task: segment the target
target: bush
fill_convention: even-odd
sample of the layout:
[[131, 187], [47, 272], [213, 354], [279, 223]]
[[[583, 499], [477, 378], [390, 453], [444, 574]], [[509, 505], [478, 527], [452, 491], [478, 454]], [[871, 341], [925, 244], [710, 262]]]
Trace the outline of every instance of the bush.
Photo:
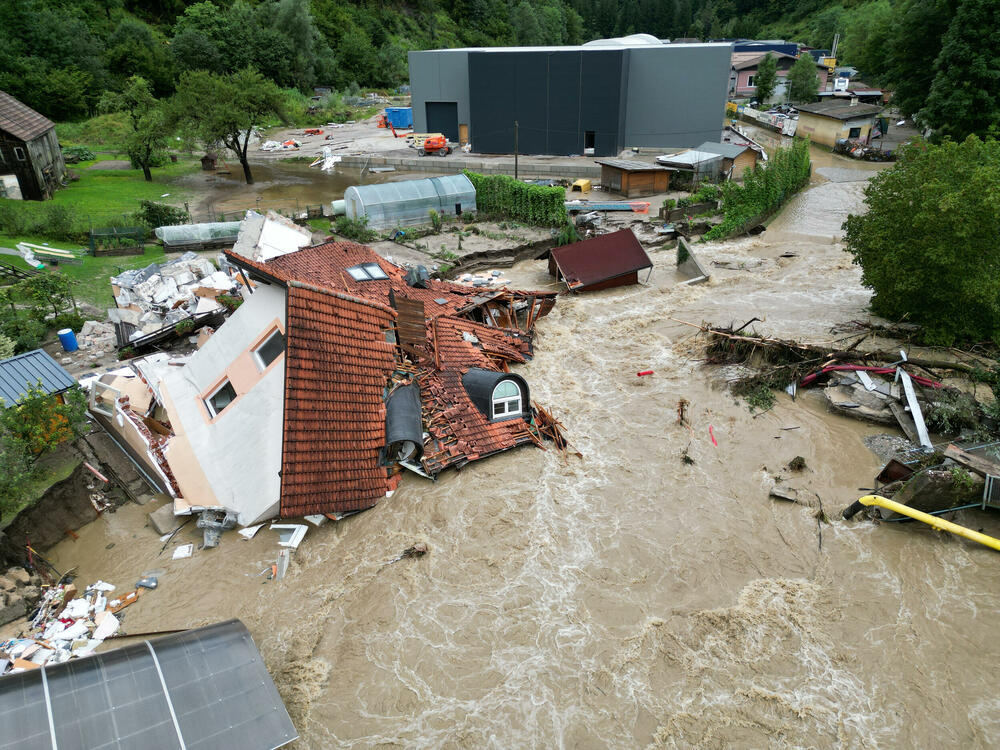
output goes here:
[[721, 240], [743, 231], [751, 222], [758, 221], [779, 208], [796, 192], [809, 182], [811, 171], [808, 139], [796, 139], [790, 148], [779, 148], [765, 166], [759, 165], [752, 170], [746, 170], [743, 183], [726, 182], [721, 189], [724, 220], [704, 235], [705, 240]]
[[75, 164], [84, 161], [88, 161], [96, 159], [96, 155], [87, 146], [65, 146], [61, 148], [65, 163], [70, 164]]
[[359, 242], [370, 242], [377, 238], [377, 233], [367, 227], [368, 220], [366, 216], [356, 219], [351, 219], [346, 216], [338, 216], [334, 224], [333, 229], [335, 233], [346, 238]]
[[169, 205], [146, 200], [141, 200], [140, 209], [134, 214], [136, 221], [151, 229], [163, 226], [186, 224], [190, 222], [190, 217], [186, 209], [174, 207]]
[[5, 312], [0, 323], [0, 333], [14, 342], [15, 354], [36, 349], [40, 346], [47, 331], [46, 325], [26, 311], [19, 310], [15, 312]]
[[871, 306], [876, 313], [891, 320], [905, 319], [923, 326], [924, 343], [948, 345], [957, 341], [990, 339], [1000, 345], [1000, 276], [994, 270], [1000, 263], [1000, 202], [1000, 142], [970, 137], [962, 143], [946, 142], [940, 146], [918, 143], [900, 149], [898, 162], [890, 169], [881, 171], [865, 186], [866, 213], [849, 216], [844, 225], [846, 247], [862, 270], [862, 283], [874, 291]]
[[439, 213], [435, 209], [430, 209], [428, 213], [431, 224], [435, 230], [440, 230], [442, 223], [442, 219]]
[[469, 178], [476, 190], [478, 211], [494, 217], [501, 217], [515, 220], [538, 226], [562, 227], [567, 219], [565, 204], [565, 189], [557, 187], [547, 187], [526, 184], [507, 175], [496, 175], [486, 176], [467, 171], [464, 174]]
[[194, 319], [186, 318], [175, 323], [174, 329], [175, 333], [179, 336], [187, 334], [194, 330], [195, 324]]
[[5, 359], [14, 356], [16, 351], [15, 342], [3, 334], [0, 334], [0, 359]]
[[216, 298], [218, 302], [226, 308], [230, 313], [235, 312], [244, 301], [242, 297], [237, 295], [227, 295], [220, 295]]
[[562, 246], [574, 243], [580, 240], [575, 224], [571, 218], [567, 218], [566, 223], [557, 235], [556, 242], [556, 246]]
[[57, 331], [65, 328], [71, 328], [75, 333], [79, 333], [85, 322], [84, 318], [78, 314], [66, 312], [56, 316], [49, 321], [49, 326]]

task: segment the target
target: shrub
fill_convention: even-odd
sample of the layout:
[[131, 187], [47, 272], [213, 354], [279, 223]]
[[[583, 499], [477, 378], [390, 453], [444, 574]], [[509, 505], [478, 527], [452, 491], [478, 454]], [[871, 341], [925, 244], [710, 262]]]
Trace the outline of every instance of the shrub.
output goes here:
[[76, 333], [80, 332], [85, 322], [84, 318], [78, 314], [67, 312], [58, 315], [53, 318], [49, 322], [50, 327], [54, 329], [59, 330], [66, 328], [70, 328]]
[[571, 244], [580, 240], [575, 224], [571, 218], [568, 218], [565, 224], [558, 234], [556, 240], [556, 245], [561, 246]]
[[547, 187], [527, 184], [506, 175], [495, 175], [487, 176], [468, 171], [464, 172], [476, 189], [478, 211], [491, 216], [517, 220], [536, 226], [562, 227], [567, 219], [565, 204], [565, 189], [557, 187]]
[[61, 148], [64, 160], [68, 164], [75, 164], [84, 161], [88, 161], [96, 159], [96, 155], [87, 146], [65, 146]]
[[439, 213], [435, 209], [430, 209], [428, 213], [431, 224], [435, 230], [440, 230], [442, 223], [442, 219]]
[[26, 311], [19, 310], [12, 313], [5, 312], [0, 323], [0, 333], [14, 342], [15, 353], [21, 353], [35, 349], [39, 347], [47, 331], [46, 325], [35, 317]]
[[15, 342], [7, 336], [0, 334], [0, 359], [5, 359], [14, 356], [15, 352]]
[[140, 209], [134, 214], [136, 221], [149, 228], [154, 229], [161, 226], [178, 225], [190, 222], [190, 216], [185, 209], [143, 199], [140, 203]]
[[368, 220], [366, 216], [356, 219], [351, 219], [346, 216], [338, 216], [333, 227], [335, 233], [346, 238], [360, 242], [370, 242], [377, 238], [377, 233], [367, 227]]
[[195, 323], [190, 317], [177, 322], [174, 327], [175, 333], [179, 336], [187, 334], [194, 330]]
[[231, 313], [235, 311], [244, 301], [242, 297], [237, 295], [219, 295], [216, 299], [221, 304]]

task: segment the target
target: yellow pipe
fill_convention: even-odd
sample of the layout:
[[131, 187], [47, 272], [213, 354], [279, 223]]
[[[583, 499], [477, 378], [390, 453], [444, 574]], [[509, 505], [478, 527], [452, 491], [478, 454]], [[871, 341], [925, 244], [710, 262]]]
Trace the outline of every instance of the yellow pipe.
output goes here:
[[886, 498], [875, 495], [860, 497], [858, 502], [867, 506], [875, 505], [915, 519], [943, 531], [947, 531], [987, 546], [1000, 552], [1000, 540], [960, 525], [923, 512]]

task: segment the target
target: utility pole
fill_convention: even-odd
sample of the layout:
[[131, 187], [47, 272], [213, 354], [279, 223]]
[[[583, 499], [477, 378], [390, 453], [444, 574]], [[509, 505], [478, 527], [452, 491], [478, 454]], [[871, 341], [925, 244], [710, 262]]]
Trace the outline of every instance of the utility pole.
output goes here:
[[515, 171], [514, 179], [518, 179], [518, 121], [515, 120], [514, 127], [514, 151], [515, 161], [514, 165]]

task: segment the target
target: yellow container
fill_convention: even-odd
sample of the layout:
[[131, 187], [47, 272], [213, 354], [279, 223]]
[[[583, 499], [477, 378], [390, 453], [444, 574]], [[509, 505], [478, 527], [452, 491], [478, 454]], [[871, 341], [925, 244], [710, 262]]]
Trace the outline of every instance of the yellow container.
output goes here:
[[571, 187], [571, 192], [578, 192], [585, 193], [590, 192], [592, 188], [590, 179], [581, 179], [574, 180]]

